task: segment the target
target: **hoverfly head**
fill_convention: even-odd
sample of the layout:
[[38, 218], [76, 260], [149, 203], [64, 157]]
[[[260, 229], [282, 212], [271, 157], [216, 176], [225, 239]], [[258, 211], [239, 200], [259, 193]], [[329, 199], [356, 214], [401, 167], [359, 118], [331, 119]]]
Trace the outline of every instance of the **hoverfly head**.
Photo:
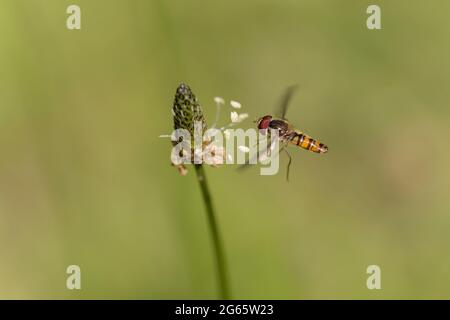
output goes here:
[[258, 129], [266, 129], [268, 128], [270, 123], [272, 119], [272, 116], [268, 115], [265, 116], [257, 120], [258, 125]]

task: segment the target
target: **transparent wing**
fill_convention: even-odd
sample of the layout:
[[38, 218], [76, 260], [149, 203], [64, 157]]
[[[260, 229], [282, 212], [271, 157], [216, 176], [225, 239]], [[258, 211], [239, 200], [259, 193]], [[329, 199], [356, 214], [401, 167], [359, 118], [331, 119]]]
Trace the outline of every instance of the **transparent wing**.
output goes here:
[[258, 159], [261, 159], [261, 156], [267, 155], [268, 150], [270, 149], [269, 153], [274, 153], [273, 156], [277, 156], [287, 145], [286, 142], [280, 142], [278, 150], [274, 150], [275, 146], [275, 145], [272, 140], [273, 139], [268, 139], [267, 144], [263, 150], [256, 153], [252, 158], [247, 160], [245, 164], [240, 165], [237, 169], [238, 171], [242, 171], [251, 167], [250, 163], [254, 163], [258, 164]]
[[276, 116], [282, 118], [280, 119], [285, 119], [286, 114], [289, 104], [294, 92], [296, 91], [298, 86], [297, 85], [293, 85], [293, 86], [288, 87], [286, 91], [282, 97], [276, 113]]

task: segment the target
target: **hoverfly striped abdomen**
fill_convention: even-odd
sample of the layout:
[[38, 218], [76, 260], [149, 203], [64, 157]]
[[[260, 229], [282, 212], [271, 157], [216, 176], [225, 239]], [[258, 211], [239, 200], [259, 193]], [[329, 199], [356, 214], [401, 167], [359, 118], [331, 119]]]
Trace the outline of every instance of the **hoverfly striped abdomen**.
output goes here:
[[291, 136], [290, 142], [302, 148], [312, 152], [319, 153], [325, 153], [328, 151], [328, 147], [322, 143], [317, 140], [314, 139], [307, 135], [300, 132], [295, 132], [295, 134]]

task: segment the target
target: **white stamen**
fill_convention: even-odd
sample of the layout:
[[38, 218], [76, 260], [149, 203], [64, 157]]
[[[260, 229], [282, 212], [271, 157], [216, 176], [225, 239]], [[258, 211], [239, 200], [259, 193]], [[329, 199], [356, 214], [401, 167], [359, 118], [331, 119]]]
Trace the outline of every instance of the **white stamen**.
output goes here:
[[219, 97], [215, 97], [214, 100], [216, 103], [217, 104], [224, 104], [225, 102], [223, 98]]
[[231, 121], [232, 123], [236, 123], [239, 122], [239, 116], [237, 112], [233, 111], [232, 111], [230, 115]]
[[224, 99], [220, 97], [215, 97], [214, 100], [216, 103], [216, 115], [215, 120], [211, 128], [215, 128], [220, 117], [220, 111], [221, 105], [225, 104], [224, 103]]
[[230, 100], [230, 105], [234, 108], [239, 109], [241, 108], [241, 104], [239, 102], [232, 100], [231, 102]]
[[246, 113], [241, 113], [243, 114], [239, 114], [239, 122], [243, 121], [244, 119], [248, 118], [249, 115]]

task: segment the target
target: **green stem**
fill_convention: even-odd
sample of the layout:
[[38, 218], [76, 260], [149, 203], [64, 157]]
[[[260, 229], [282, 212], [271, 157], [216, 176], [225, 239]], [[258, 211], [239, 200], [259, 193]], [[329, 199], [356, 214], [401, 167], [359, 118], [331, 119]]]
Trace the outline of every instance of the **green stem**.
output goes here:
[[230, 299], [230, 294], [227, 274], [225, 256], [218, 228], [210, 193], [208, 186], [204, 169], [202, 165], [195, 165], [197, 175], [206, 208], [209, 226], [211, 230], [212, 237], [216, 260], [218, 277], [220, 288], [220, 293], [221, 299]]

